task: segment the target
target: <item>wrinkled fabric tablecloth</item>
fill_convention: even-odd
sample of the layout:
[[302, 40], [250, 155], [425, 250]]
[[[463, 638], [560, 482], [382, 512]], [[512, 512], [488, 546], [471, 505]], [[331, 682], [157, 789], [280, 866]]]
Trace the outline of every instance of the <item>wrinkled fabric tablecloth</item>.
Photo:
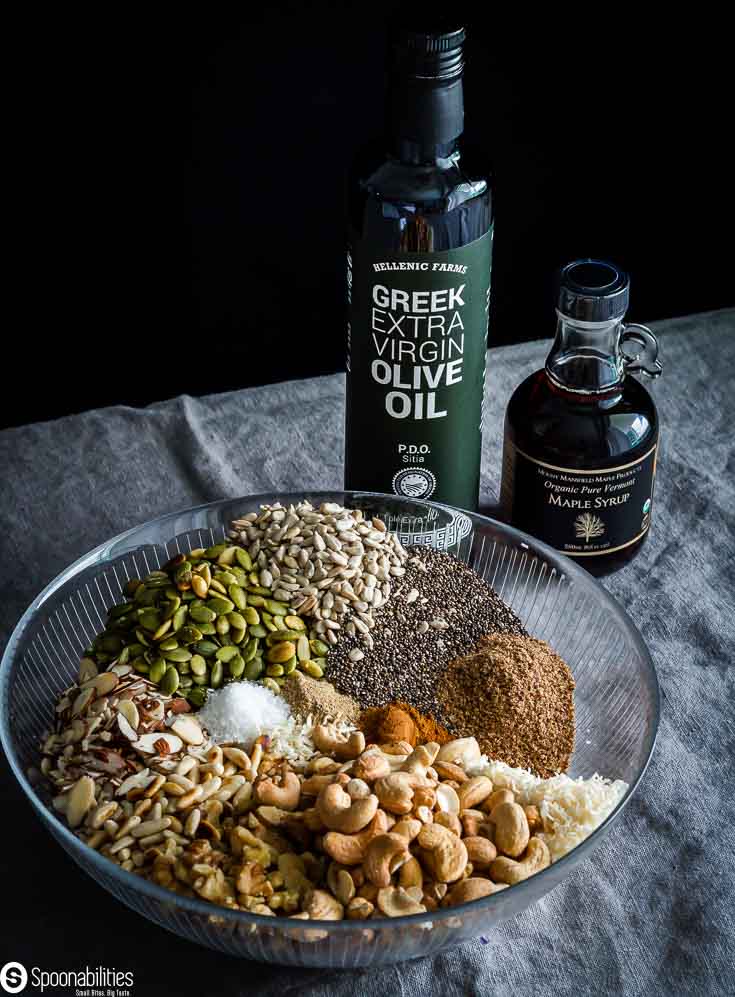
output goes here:
[[[5, 928], [0, 934], [0, 966], [11, 959], [53, 970], [102, 965], [134, 970], [134, 993], [383, 995], [647, 995], [734, 994], [735, 840], [732, 799], [735, 744], [733, 681], [735, 498], [733, 430], [735, 420], [735, 309], [657, 323], [665, 374], [653, 387], [663, 426], [652, 535], [637, 560], [604, 583], [636, 621], [651, 649], [662, 687], [662, 715], [657, 750], [638, 792], [602, 846], [543, 900], [479, 940], [426, 959], [380, 970], [341, 972], [302, 971], [239, 961], [189, 944], [128, 911], [78, 870], [38, 824], [4, 764], [2, 786], [2, 851]], [[342, 486], [344, 379], [337, 375], [200, 398], [181, 397], [139, 409], [115, 407], [0, 432], [0, 565], [4, 582], [0, 602], [0, 637], [5, 638], [32, 597], [70, 562], [114, 534], [165, 512], [215, 499], [268, 491]], [[498, 493], [504, 408], [514, 387], [544, 360], [548, 342], [490, 350], [482, 482], [482, 506], [492, 508]]]

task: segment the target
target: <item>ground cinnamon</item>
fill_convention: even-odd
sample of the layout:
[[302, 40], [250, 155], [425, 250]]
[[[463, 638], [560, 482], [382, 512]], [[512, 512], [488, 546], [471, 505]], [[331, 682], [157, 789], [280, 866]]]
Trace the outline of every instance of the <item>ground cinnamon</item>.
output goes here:
[[360, 726], [365, 735], [367, 743], [389, 743], [403, 740], [412, 745], [420, 742], [434, 741], [441, 744], [451, 739], [452, 735], [430, 717], [421, 713], [408, 703], [398, 701], [382, 707], [371, 707], [362, 712]]

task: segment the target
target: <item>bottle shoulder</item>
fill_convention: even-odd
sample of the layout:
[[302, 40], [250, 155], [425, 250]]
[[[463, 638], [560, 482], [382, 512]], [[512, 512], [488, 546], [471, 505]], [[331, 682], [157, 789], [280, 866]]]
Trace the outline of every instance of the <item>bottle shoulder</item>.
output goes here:
[[658, 434], [658, 416], [654, 400], [642, 384], [630, 376], [625, 379], [620, 391], [596, 398], [590, 395], [577, 398], [552, 386], [543, 370], [538, 370], [517, 387], [508, 404], [505, 427], [506, 435], [517, 447], [536, 459], [556, 461], [571, 467], [582, 468], [591, 464], [602, 467], [619, 462], [621, 457], [636, 458], [657, 442]]
[[492, 184], [489, 175], [471, 156], [460, 155], [425, 165], [404, 163], [392, 158], [374, 145], [366, 148], [354, 161], [349, 180], [349, 218], [352, 237], [366, 237], [387, 249], [402, 249], [404, 228], [419, 216], [432, 231], [431, 244], [436, 251], [464, 245], [484, 235], [491, 226], [493, 218]]

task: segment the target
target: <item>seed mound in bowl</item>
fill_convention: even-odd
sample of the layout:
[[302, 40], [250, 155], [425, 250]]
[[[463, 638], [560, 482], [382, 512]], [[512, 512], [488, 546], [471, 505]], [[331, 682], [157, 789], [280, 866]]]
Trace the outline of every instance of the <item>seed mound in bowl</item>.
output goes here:
[[[305, 502], [287, 508], [271, 505], [233, 522], [229, 542], [179, 555], [148, 577], [130, 583], [80, 665], [78, 681], [59, 695], [52, 729], [42, 743], [41, 771], [53, 793], [53, 806], [84, 843], [127, 871], [184, 895], [251, 913], [308, 920], [362, 920], [424, 913], [502, 892], [546, 868], [591, 833], [616, 806], [627, 786], [602, 779], [572, 780], [565, 775], [573, 726], [573, 681], [561, 659], [527, 635], [514, 613], [474, 571], [450, 555], [419, 546], [406, 549], [382, 521], [329, 502], [316, 508]], [[513, 655], [494, 660], [489, 652], [512, 648], [526, 675], [545, 661], [538, 693], [560, 721], [557, 753], [529, 729], [526, 755], [510, 737], [514, 708], [525, 705], [513, 692]], [[503, 714], [461, 709], [475, 680], [479, 699], [492, 689]], [[370, 741], [360, 727], [370, 717]], [[490, 759], [479, 745], [493, 746]]]

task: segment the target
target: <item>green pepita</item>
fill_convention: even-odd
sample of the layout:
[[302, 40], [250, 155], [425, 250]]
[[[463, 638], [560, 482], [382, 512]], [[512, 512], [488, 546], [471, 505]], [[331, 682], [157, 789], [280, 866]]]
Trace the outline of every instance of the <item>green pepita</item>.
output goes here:
[[309, 660], [300, 663], [300, 669], [313, 678], [322, 678], [324, 673], [322, 666], [313, 660]]
[[192, 606], [189, 610], [189, 615], [193, 621], [203, 623], [211, 623], [216, 619], [217, 613], [207, 606]]
[[246, 571], [251, 571], [253, 566], [252, 560], [249, 553], [244, 548], [237, 547], [235, 550], [235, 557], [240, 567]]
[[244, 590], [236, 583], [233, 583], [228, 586], [228, 595], [238, 610], [243, 611], [246, 609], [247, 603], [247, 596]]
[[221, 648], [217, 651], [215, 656], [217, 660], [227, 663], [234, 658], [239, 655], [238, 648], [234, 646], [226, 646]]
[[182, 662], [189, 661], [192, 656], [192, 652], [184, 648], [177, 648], [170, 651], [164, 652], [163, 656], [166, 661], [173, 662]]
[[169, 695], [173, 695], [179, 687], [180, 681], [180, 677], [176, 668], [170, 665], [166, 670], [160, 682], [160, 687], [163, 692]]
[[207, 667], [205, 660], [200, 654], [194, 654], [189, 662], [192, 674], [196, 676], [202, 676], [206, 675]]
[[215, 660], [211, 669], [210, 680], [212, 688], [219, 688], [222, 684], [224, 675], [223, 666], [220, 661]]
[[244, 671], [244, 678], [254, 681], [260, 678], [263, 672], [264, 668], [263, 662], [259, 659], [256, 658], [246, 664]]
[[222, 597], [213, 597], [208, 600], [206, 605], [209, 610], [217, 615], [226, 615], [234, 610], [234, 603], [229, 599]]
[[324, 657], [328, 654], [329, 646], [324, 642], [318, 639], [314, 639], [309, 642], [313, 654], [318, 657]]

